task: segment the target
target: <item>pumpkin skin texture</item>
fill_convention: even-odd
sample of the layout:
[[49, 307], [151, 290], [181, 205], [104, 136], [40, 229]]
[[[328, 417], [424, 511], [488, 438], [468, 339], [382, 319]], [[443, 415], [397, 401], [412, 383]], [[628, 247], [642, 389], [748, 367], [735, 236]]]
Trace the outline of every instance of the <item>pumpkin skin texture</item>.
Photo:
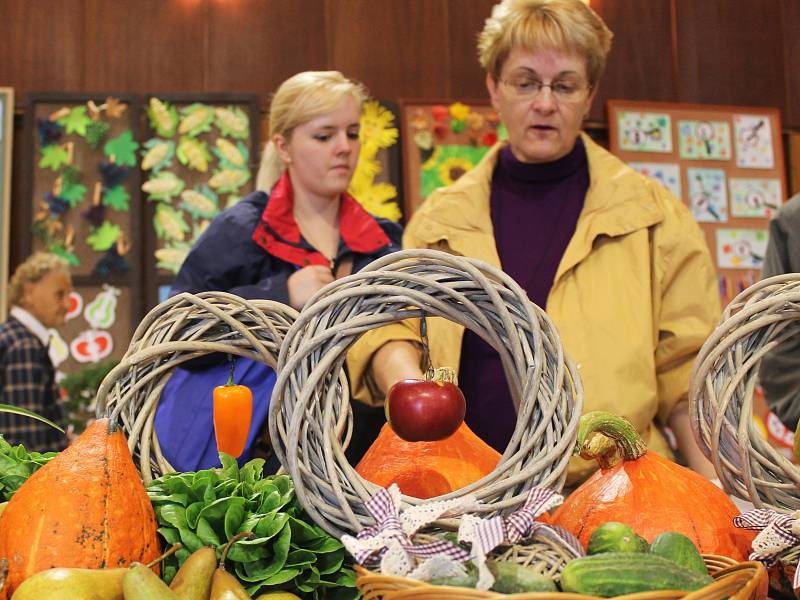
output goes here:
[[[646, 540], [651, 541], [660, 533], [671, 531], [682, 533], [691, 539], [702, 553], [727, 556], [739, 561], [746, 561], [755, 533], [734, 527], [732, 520], [740, 512], [725, 492], [701, 475], [645, 449], [642, 443], [643, 454], [638, 458], [631, 458], [624, 448], [624, 460], [613, 466], [602, 467], [566, 498], [553, 517], [553, 524], [562, 526], [576, 535], [585, 548], [593, 531], [607, 521], [623, 521]], [[582, 443], [579, 431], [579, 448]]]
[[403, 494], [423, 499], [439, 496], [461, 488], [492, 472], [500, 458], [500, 454], [484, 442], [462, 422], [456, 432], [444, 440], [425, 442], [408, 442], [399, 437], [388, 424], [384, 424], [377, 438], [356, 467], [356, 472], [369, 481], [383, 487], [396, 483]]
[[101, 568], [125, 567], [134, 562], [149, 563], [158, 557], [160, 552], [154, 511], [128, 449], [125, 437], [120, 429], [109, 431], [109, 419], [99, 419], [90, 425], [76, 441], [30, 477], [14, 495], [0, 518], [0, 556], [9, 559], [9, 572], [0, 597], [7, 600], [24, 580], [35, 573], [54, 567]]

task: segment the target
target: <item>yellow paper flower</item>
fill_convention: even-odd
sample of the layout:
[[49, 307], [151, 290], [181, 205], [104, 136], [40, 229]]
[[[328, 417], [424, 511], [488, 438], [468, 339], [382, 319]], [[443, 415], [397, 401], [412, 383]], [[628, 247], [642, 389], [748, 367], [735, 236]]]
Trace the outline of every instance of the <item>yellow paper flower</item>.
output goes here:
[[453, 183], [462, 175], [474, 167], [474, 164], [468, 160], [460, 157], [451, 157], [444, 160], [439, 168], [439, 177], [445, 186]]
[[362, 147], [366, 146], [376, 150], [388, 148], [395, 144], [398, 138], [398, 129], [393, 126], [394, 116], [389, 110], [382, 106], [377, 101], [371, 100], [365, 103], [360, 122], [361, 127], [360, 132], [360, 138]]
[[[350, 192], [369, 213], [377, 217], [385, 218], [394, 221], [399, 221], [401, 214], [400, 208], [397, 203], [393, 201], [397, 196], [397, 191], [395, 186], [386, 182], [367, 182], [365, 186], [355, 185], [351, 181]], [[363, 180], [355, 183], [360, 184], [364, 184]]]
[[460, 102], [455, 102], [449, 106], [449, 112], [452, 118], [458, 121], [464, 121], [471, 112], [470, 107]]

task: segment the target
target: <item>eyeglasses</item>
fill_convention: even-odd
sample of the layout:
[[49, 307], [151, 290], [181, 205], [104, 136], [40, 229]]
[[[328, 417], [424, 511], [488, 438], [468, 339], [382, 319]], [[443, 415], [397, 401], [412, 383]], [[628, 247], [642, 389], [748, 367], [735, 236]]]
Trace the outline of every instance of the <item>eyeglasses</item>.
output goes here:
[[514, 100], [531, 100], [535, 98], [542, 92], [543, 88], [549, 88], [554, 98], [557, 102], [566, 104], [581, 101], [592, 87], [577, 82], [569, 81], [557, 81], [546, 84], [539, 80], [528, 76], [517, 76], [504, 80], [498, 80], [506, 86]]

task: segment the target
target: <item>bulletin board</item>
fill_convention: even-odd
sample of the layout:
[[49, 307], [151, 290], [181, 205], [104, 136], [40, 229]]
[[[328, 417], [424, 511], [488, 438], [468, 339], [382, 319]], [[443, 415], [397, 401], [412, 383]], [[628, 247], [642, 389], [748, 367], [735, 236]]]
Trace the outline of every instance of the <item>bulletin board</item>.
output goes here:
[[722, 303], [726, 304], [739, 292], [759, 280], [767, 245], [769, 219], [788, 196], [779, 111], [774, 108], [701, 105], [611, 100], [608, 104], [610, 150], [639, 172], [658, 181], [688, 206], [704, 233], [717, 273]]
[[406, 222], [421, 203], [435, 189], [451, 184], [477, 164], [497, 140], [506, 137], [504, 128], [497, 113], [487, 100], [465, 101], [441, 100], [432, 101], [420, 100], [400, 100], [401, 136], [403, 147], [404, 193], [404, 217]]
[[5, 87], [0, 87], [0, 320], [4, 320], [7, 312], [7, 287], [9, 278], [10, 230], [10, 197], [13, 130], [14, 96], [13, 88]]
[[139, 163], [142, 174], [141, 194], [145, 205], [145, 237], [147, 281], [156, 285], [148, 285], [146, 302], [150, 308], [165, 298], [174, 277], [192, 246], [215, 216], [254, 190], [259, 154], [259, 108], [257, 95], [211, 94], [187, 94], [148, 95], [144, 102], [142, 118], [143, 143]]
[[111, 94], [92, 95], [50, 93], [26, 95], [23, 198], [27, 199], [26, 216], [31, 228], [26, 237], [26, 254], [43, 250], [60, 255], [70, 263], [74, 289], [68, 321], [51, 343], [53, 362], [63, 372], [73, 371], [83, 363], [112, 358], [121, 358], [142, 315], [139, 298], [141, 251], [138, 153], [139, 137], [138, 103], [134, 97]]

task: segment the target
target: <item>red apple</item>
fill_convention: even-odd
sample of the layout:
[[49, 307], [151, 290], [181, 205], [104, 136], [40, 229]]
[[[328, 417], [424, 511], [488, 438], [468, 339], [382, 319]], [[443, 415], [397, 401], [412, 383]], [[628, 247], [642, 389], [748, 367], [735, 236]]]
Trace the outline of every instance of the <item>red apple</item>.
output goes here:
[[452, 381], [453, 377], [451, 369], [437, 369], [432, 380], [405, 379], [394, 384], [387, 395], [385, 409], [387, 419], [394, 432], [403, 439], [410, 442], [443, 440], [453, 434], [464, 420], [466, 405], [463, 393]]

